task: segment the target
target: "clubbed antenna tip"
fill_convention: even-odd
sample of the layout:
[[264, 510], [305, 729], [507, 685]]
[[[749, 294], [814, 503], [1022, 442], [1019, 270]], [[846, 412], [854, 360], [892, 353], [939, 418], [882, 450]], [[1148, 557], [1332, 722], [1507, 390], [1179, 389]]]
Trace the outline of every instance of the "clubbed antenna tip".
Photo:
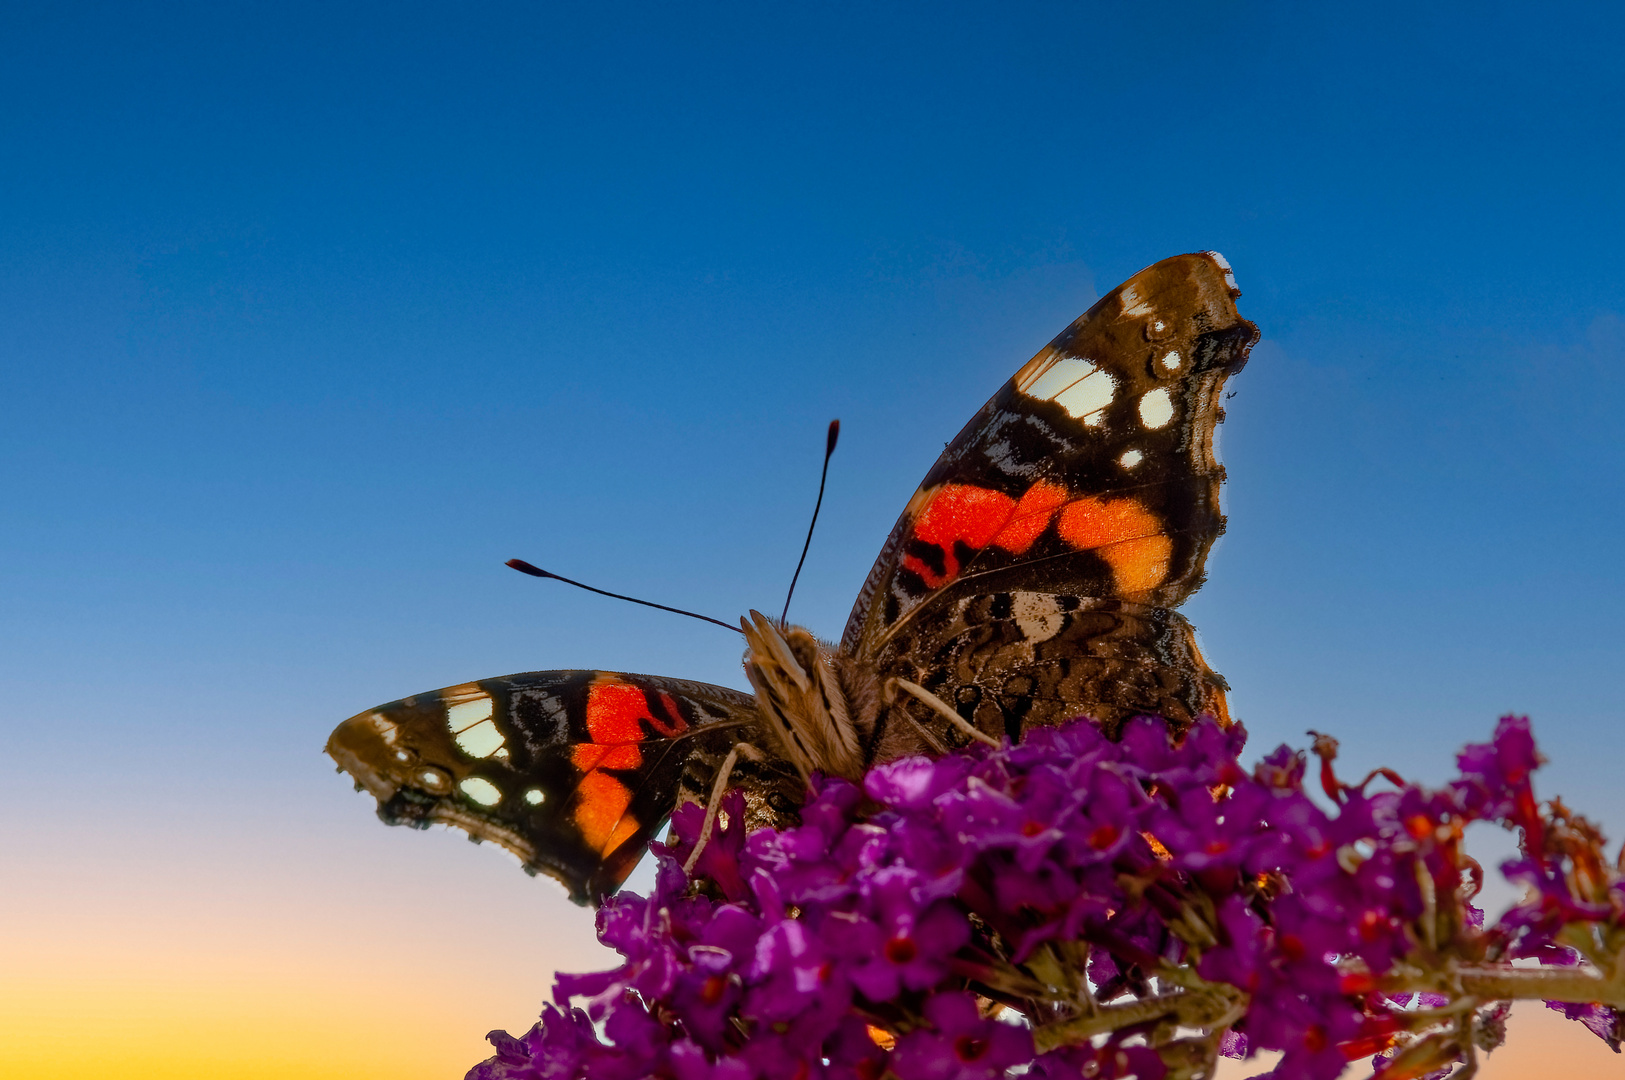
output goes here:
[[803, 549], [789, 588], [780, 621], [781, 625], [786, 622], [791, 599], [807, 555], [819, 512], [826, 485], [829, 462], [838, 441], [840, 424], [838, 419], [833, 419], [829, 424], [826, 441], [826, 450], [821, 473], [819, 491]]
[[685, 610], [599, 589], [545, 570], [519, 559], [510, 559], [504, 564], [511, 568], [534, 577], [557, 580], [593, 593], [703, 620], [740, 633], [739, 628], [714, 618]]

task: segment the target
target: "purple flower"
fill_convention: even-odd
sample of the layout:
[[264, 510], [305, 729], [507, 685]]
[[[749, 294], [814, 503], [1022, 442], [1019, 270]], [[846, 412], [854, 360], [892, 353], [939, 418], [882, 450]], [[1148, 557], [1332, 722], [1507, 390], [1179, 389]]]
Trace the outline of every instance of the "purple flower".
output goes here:
[[1144, 1046], [1125, 1046], [1113, 1040], [1098, 1048], [1093, 1046], [1071, 1047], [1046, 1053], [1036, 1058], [1029, 1076], [1047, 1080], [1162, 1080], [1169, 1068], [1156, 1051]]
[[950, 903], [939, 901], [922, 910], [913, 892], [914, 873], [900, 866], [877, 872], [868, 890], [874, 920], [852, 920], [853, 963], [849, 970], [852, 982], [870, 1001], [881, 1002], [897, 997], [901, 989], [927, 990], [943, 980], [949, 969], [948, 959], [969, 941], [972, 932], [964, 915]]
[[1219, 1052], [1221, 1056], [1238, 1060], [1249, 1056], [1249, 1041], [1246, 1035], [1233, 1029], [1225, 1030], [1220, 1044]]
[[1032, 1038], [1026, 1028], [980, 1016], [974, 999], [968, 994], [944, 994], [935, 995], [926, 1003], [925, 1013], [931, 1027], [907, 1033], [898, 1042], [891, 1066], [901, 1080], [990, 1080], [1002, 1076], [1007, 1068], [1033, 1060]]
[[1585, 1028], [1605, 1041], [1615, 1053], [1619, 1053], [1625, 1038], [1625, 1017], [1619, 1011], [1604, 1005], [1593, 1003], [1587, 1004], [1567, 1003], [1547, 1001], [1547, 1007], [1561, 1013], [1570, 1019], [1579, 1021]]
[[[876, 1080], [889, 1070], [901, 1080], [991, 1080], [1021, 1066], [1030, 1077], [1161, 1080], [1168, 1067], [1133, 1026], [1034, 1058], [1030, 1027], [983, 1016], [977, 998], [1018, 1003], [1084, 976], [1063, 970], [1083, 957], [1098, 1001], [1165, 993], [1170, 984], [1244, 990], [1251, 1007], [1228, 1030], [1210, 1033], [1226, 1056], [1279, 1050], [1277, 1077], [1334, 1078], [1351, 1059], [1382, 1054], [1430, 1019], [1406, 1007], [1442, 1008], [1452, 966], [1504, 964], [1517, 955], [1560, 966], [1583, 959], [1557, 941], [1605, 940], [1625, 926], [1625, 883], [1592, 827], [1560, 807], [1541, 811], [1529, 776], [1540, 760], [1524, 720], [1504, 718], [1491, 742], [1462, 751], [1460, 779], [1433, 791], [1383, 771], [1381, 784], [1339, 782], [1329, 739], [1319, 740], [1322, 787], [1335, 795], [1331, 814], [1303, 791], [1307, 755], [1282, 746], [1249, 773], [1238, 762], [1245, 732], [1201, 719], [1176, 744], [1161, 720], [1140, 717], [1113, 743], [1088, 721], [1031, 732], [1022, 745], [977, 746], [936, 761], [914, 758], [877, 766], [858, 784], [816, 778], [797, 828], [746, 834], [743, 795], [727, 794], [689, 880], [680, 867], [701, 840], [704, 812], [688, 806], [673, 817], [674, 848], [658, 846], [654, 895], [615, 897], [599, 913], [599, 936], [624, 958], [611, 972], [560, 976], [540, 1022], [522, 1037], [491, 1033], [496, 1055], [470, 1073], [471, 1080], [700, 1080]], [[1525, 854], [1503, 869], [1532, 893], [1489, 929], [1470, 901], [1479, 881], [1461, 846], [1464, 827], [1482, 819], [1522, 830]], [[1619, 1012], [1598, 1004], [1553, 1004], [1613, 1044], [1622, 1034]], [[1423, 995], [1379, 992], [1394, 970], [1422, 973]], [[1028, 1022], [1049, 1022], [1067, 1011], [1063, 1004], [1036, 1009]]]

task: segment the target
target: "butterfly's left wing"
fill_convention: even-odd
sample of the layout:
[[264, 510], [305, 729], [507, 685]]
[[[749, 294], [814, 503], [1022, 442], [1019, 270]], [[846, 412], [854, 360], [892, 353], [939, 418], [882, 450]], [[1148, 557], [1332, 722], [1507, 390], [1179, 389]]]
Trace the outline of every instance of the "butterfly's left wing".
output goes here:
[[1212, 450], [1224, 381], [1242, 367], [1258, 330], [1235, 310], [1238, 292], [1226, 261], [1212, 252], [1179, 256], [1150, 266], [1105, 296], [1017, 372], [949, 444], [904, 510], [857, 600], [842, 641], [843, 651], [891, 676], [918, 682], [989, 732], [1018, 736], [1024, 726], [1088, 714], [1109, 724], [1140, 712], [1159, 713], [1180, 724], [1204, 713], [1224, 716], [1223, 682], [1202, 663], [1190, 625], [1173, 610], [1201, 584], [1207, 553], [1225, 525], [1218, 502], [1223, 472]]
[[516, 855], [530, 872], [544, 872], [564, 883], [576, 903], [597, 902], [620, 887], [683, 795], [703, 799], [716, 763], [736, 741], [752, 739], [759, 715], [752, 695], [708, 684], [613, 672], [568, 670], [509, 675], [420, 694], [365, 711], [341, 723], [329, 739], [326, 752], [378, 800], [378, 815], [390, 824], [457, 826], [476, 839], [495, 841]]

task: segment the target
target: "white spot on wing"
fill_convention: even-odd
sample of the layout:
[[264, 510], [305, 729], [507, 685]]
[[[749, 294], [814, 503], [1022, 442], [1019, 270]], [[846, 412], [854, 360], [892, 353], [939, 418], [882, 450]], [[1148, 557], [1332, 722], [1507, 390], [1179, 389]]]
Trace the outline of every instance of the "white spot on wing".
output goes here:
[[1131, 449], [1124, 452], [1118, 459], [1121, 466], [1126, 469], [1131, 469], [1140, 464], [1144, 457], [1141, 451], [1137, 449]]
[[501, 791], [490, 781], [480, 777], [467, 777], [459, 783], [459, 789], [469, 798], [475, 802], [487, 807], [496, 805], [502, 798]]
[[540, 788], [530, 788], [525, 791], [523, 797], [524, 801], [530, 805], [539, 805], [544, 802], [545, 794]]
[[1137, 291], [1131, 287], [1123, 290], [1120, 296], [1121, 310], [1124, 317], [1138, 318], [1150, 314], [1152, 310], [1151, 306], [1138, 296]]
[[1142, 423], [1149, 429], [1160, 429], [1173, 418], [1174, 408], [1170, 391], [1166, 388], [1158, 388], [1143, 395], [1139, 403], [1139, 413]]
[[1018, 592], [1012, 594], [1012, 615], [1029, 645], [1051, 640], [1063, 628], [1065, 616], [1055, 597], [1048, 594], [1032, 592]]
[[491, 718], [494, 708], [492, 697], [481, 692], [472, 698], [449, 705], [446, 710], [448, 727], [454, 734]]
[[1097, 372], [1098, 366], [1086, 359], [1074, 357], [1060, 357], [1041, 370], [1028, 385], [1019, 387], [1022, 391], [1030, 396], [1044, 400], [1051, 400], [1073, 384]]
[[1093, 426], [1100, 424], [1104, 418], [1097, 415], [1109, 405], [1115, 392], [1115, 383], [1112, 376], [1087, 359], [1063, 356], [1052, 360], [1024, 382], [1018, 380], [1018, 389], [1029, 396], [1042, 400], [1051, 400], [1062, 406], [1071, 416]]
[[1100, 424], [1104, 418], [1099, 415], [1111, 403], [1115, 390], [1114, 382], [1108, 373], [1098, 370], [1095, 374], [1073, 384], [1054, 398], [1055, 402], [1060, 405], [1073, 417], [1082, 419], [1091, 426]]
[[504, 742], [503, 736], [490, 719], [485, 719], [457, 733], [454, 737], [460, 749], [473, 758], [480, 759], [488, 757], [502, 749]]
[[1181, 365], [1182, 361], [1179, 352], [1171, 350], [1159, 360], [1160, 366], [1165, 370], [1171, 372], [1177, 371]]

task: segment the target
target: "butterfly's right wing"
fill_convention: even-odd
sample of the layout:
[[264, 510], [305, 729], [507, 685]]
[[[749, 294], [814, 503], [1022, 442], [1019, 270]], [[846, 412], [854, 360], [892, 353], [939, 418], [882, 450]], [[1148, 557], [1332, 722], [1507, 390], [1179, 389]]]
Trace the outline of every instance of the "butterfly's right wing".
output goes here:
[[869, 575], [846, 626], [841, 646], [856, 657], [879, 658], [933, 609], [967, 596], [1022, 590], [1174, 608], [1200, 586], [1207, 553], [1224, 528], [1218, 494], [1224, 473], [1212, 450], [1224, 381], [1242, 368], [1258, 333], [1235, 309], [1239, 291], [1223, 257], [1211, 252], [1169, 258], [1143, 270], [1101, 299], [1015, 374], [949, 444], [911, 498]]
[[[1224, 682], [1203, 663], [1190, 624], [1173, 609], [1201, 585], [1207, 554], [1224, 527], [1219, 498], [1224, 472], [1212, 449], [1225, 381], [1243, 367], [1258, 330], [1234, 306], [1239, 291], [1224, 259], [1212, 252], [1174, 257], [1148, 267], [1102, 298], [1015, 374], [949, 444], [904, 510], [857, 600], [843, 637], [843, 650], [888, 677], [917, 682], [987, 733], [1017, 738], [1028, 727], [1088, 715], [1113, 728], [1126, 717], [1154, 712], [1181, 728], [1203, 713], [1225, 719]], [[912, 718], [951, 744], [956, 736], [910, 700]]]
[[717, 763], [735, 742], [754, 740], [760, 715], [752, 695], [709, 684], [614, 672], [568, 670], [514, 674], [419, 694], [360, 713], [339, 725], [328, 741], [327, 753], [377, 799], [379, 816], [391, 824], [449, 824], [507, 848], [532, 872], [543, 871], [563, 883], [577, 903], [597, 902], [620, 886], [682, 797], [704, 800]]

